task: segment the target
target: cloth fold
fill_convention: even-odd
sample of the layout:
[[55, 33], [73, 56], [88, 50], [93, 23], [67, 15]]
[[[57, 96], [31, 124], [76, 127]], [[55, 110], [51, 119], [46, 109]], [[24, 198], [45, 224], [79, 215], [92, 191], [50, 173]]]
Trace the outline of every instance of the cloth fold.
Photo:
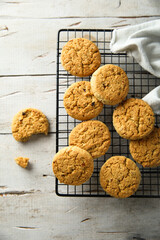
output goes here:
[[[155, 20], [136, 25], [114, 30], [113, 33], [110, 45], [110, 50], [114, 53], [127, 52], [127, 54], [131, 56], [146, 70], [157, 77], [160, 77], [160, 19]], [[155, 114], [160, 114], [160, 86], [158, 86], [145, 96], [143, 99], [145, 101], [151, 106]]]
[[143, 100], [149, 104], [152, 108], [155, 114], [156, 114], [160, 115], [160, 86], [157, 87], [150, 92], [141, 99]]
[[148, 22], [131, 26], [116, 30], [113, 31], [113, 36], [110, 44], [110, 48], [113, 53], [126, 52], [131, 56], [134, 57], [137, 62], [146, 70], [152, 74], [158, 77], [160, 77], [160, 19], [156, 20], [155, 20]]

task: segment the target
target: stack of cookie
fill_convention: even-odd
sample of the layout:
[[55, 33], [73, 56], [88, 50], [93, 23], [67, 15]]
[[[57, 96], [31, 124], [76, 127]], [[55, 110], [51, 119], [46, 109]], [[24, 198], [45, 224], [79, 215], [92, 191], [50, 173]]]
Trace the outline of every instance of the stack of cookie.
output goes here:
[[[91, 120], [99, 115], [103, 108], [103, 104], [112, 105], [120, 104], [113, 112], [113, 124], [118, 134], [122, 137], [131, 140], [130, 145], [130, 150], [134, 159], [145, 167], [150, 167], [160, 165], [160, 160], [158, 156], [160, 152], [160, 142], [158, 137], [160, 133], [159, 129], [154, 129], [155, 118], [152, 109], [147, 103], [140, 99], [132, 99], [125, 100], [129, 90], [129, 83], [128, 78], [124, 70], [117, 66], [110, 64], [100, 67], [101, 61], [100, 53], [96, 45], [92, 42], [83, 38], [77, 38], [69, 41], [62, 49], [61, 60], [64, 69], [74, 76], [84, 77], [92, 74], [91, 82], [85, 81], [80, 81], [73, 84], [66, 91], [64, 97], [64, 106], [68, 114], [72, 117], [79, 120], [84, 121], [76, 126], [71, 132], [69, 138], [69, 147], [60, 150], [55, 156], [53, 160], [53, 171], [60, 182], [73, 185], [80, 185], [89, 179], [93, 172], [93, 159], [101, 156], [105, 154], [110, 146], [111, 136], [108, 127], [100, 121], [95, 120]], [[112, 196], [119, 198], [123, 198], [128, 197], [134, 193], [138, 188], [141, 179], [141, 175], [139, 169], [133, 161], [123, 156], [114, 156], [107, 160], [100, 170], [100, 184], [105, 191]], [[156, 146], [150, 142], [154, 137]], [[144, 157], [147, 152], [147, 158]]]

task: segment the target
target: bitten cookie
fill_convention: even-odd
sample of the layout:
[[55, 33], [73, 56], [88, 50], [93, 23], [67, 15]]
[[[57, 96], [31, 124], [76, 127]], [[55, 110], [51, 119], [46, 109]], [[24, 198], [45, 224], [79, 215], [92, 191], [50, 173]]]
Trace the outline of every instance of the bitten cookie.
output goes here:
[[103, 104], [94, 96], [91, 90], [91, 87], [90, 82], [85, 81], [81, 81], [79, 82], [73, 83], [67, 90], [65, 93], [63, 102], [66, 110], [69, 115], [74, 118], [82, 121], [91, 119], [99, 115], [103, 108]]
[[91, 41], [87, 39], [83, 38], [75, 38], [66, 43], [62, 50], [61, 57], [61, 62], [65, 70], [66, 70], [72, 75], [82, 77], [88, 76], [90, 75], [100, 66], [101, 62], [101, 58], [100, 53], [96, 45]]
[[110, 145], [111, 139], [110, 133], [108, 127], [103, 123], [99, 121], [95, 120], [91, 120], [89, 121], [83, 122], [77, 125], [71, 132], [69, 136], [69, 145], [72, 146], [77, 146], [89, 152], [93, 158], [97, 158], [105, 154], [107, 151]]
[[55, 175], [61, 183], [67, 184], [70, 185], [80, 185], [87, 181], [91, 176], [93, 172], [94, 166], [93, 160], [90, 154], [86, 151], [75, 146], [70, 146], [62, 149], [54, 156], [53, 163], [52, 162], [53, 171]]
[[26, 168], [28, 164], [29, 160], [29, 158], [20, 157], [16, 157], [18, 158], [15, 158], [15, 162], [20, 166], [23, 168]]
[[136, 99], [132, 98], [127, 100], [122, 103], [114, 110], [113, 115], [113, 124], [117, 132], [121, 137], [132, 140], [136, 140], [141, 139], [146, 136], [150, 134], [153, 131], [154, 127], [155, 119], [154, 114], [151, 108], [147, 103], [140, 99]]
[[105, 104], [110, 105], [115, 105], [123, 101], [126, 97], [128, 93], [129, 89], [129, 81], [127, 76], [123, 69], [117, 66], [111, 64], [107, 64], [97, 69], [93, 74], [91, 80], [91, 86], [93, 93], [98, 100]]
[[134, 160], [141, 164], [144, 167], [155, 167], [160, 166], [160, 128], [155, 128], [151, 134], [150, 134], [146, 137], [140, 140], [132, 141], [130, 141], [129, 149], [132, 156]]
[[110, 158], [103, 164], [103, 165], [100, 171], [100, 183], [103, 189], [110, 195], [117, 198], [125, 198], [130, 196], [135, 193], [139, 186], [141, 179], [141, 175], [139, 169], [133, 161], [123, 156], [114, 156]]
[[12, 132], [13, 136], [17, 141], [21, 141], [24, 142], [28, 141], [30, 137], [34, 134], [44, 133], [46, 136], [48, 133], [49, 124], [45, 115], [39, 110], [31, 108], [27, 108], [22, 110], [15, 115], [12, 122]]

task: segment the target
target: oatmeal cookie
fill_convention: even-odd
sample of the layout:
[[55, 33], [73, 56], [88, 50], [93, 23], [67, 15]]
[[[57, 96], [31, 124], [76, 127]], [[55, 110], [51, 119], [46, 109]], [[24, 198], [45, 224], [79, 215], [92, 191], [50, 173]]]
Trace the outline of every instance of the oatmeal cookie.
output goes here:
[[129, 89], [129, 81], [127, 76], [123, 69], [118, 66], [110, 64], [107, 64], [97, 69], [93, 74], [91, 80], [91, 86], [93, 93], [98, 100], [105, 104], [110, 105], [115, 105], [123, 101], [126, 97], [128, 93]]
[[113, 115], [113, 124], [117, 132], [121, 137], [132, 140], [136, 140], [141, 139], [148, 135], [153, 131], [155, 122], [155, 119], [153, 111], [149, 105], [144, 101], [140, 99], [136, 99], [132, 98], [127, 100], [122, 103], [114, 110]]
[[87, 181], [91, 176], [93, 172], [94, 166], [93, 160], [90, 154], [86, 151], [78, 147], [74, 146], [70, 146], [62, 149], [54, 156], [53, 163], [52, 162], [53, 171], [55, 175], [61, 183], [67, 184], [70, 185], [80, 185]]
[[91, 90], [91, 87], [90, 82], [85, 81], [81, 81], [79, 82], [73, 83], [67, 90], [65, 93], [63, 102], [66, 110], [69, 115], [74, 118], [82, 121], [91, 119], [99, 115], [103, 108], [103, 104], [94, 96]]
[[135, 193], [135, 192], [138, 188], [141, 180], [141, 175], [139, 169], [133, 161], [123, 156], [114, 156], [110, 158], [103, 164], [103, 165], [100, 171], [100, 183], [103, 189], [110, 195], [117, 198], [125, 198], [130, 196]]
[[96, 120], [89, 120], [91, 121], [86, 121], [79, 124], [72, 130], [69, 136], [69, 145], [72, 146], [77, 146], [89, 152], [93, 158], [97, 158], [105, 154], [107, 151], [109, 147], [111, 142], [111, 138], [110, 133], [108, 128], [105, 124], [100, 121]]
[[71, 40], [66, 43], [62, 50], [61, 57], [61, 62], [65, 70], [69, 72], [72, 75], [82, 77], [88, 76], [90, 75], [100, 66], [101, 62], [101, 56], [97, 46], [91, 41], [87, 39], [83, 38], [76, 38]]
[[131, 155], [132, 155], [133, 159], [139, 163], [144, 167], [155, 167], [160, 166], [160, 128], [155, 128], [152, 133], [151, 133], [146, 137], [140, 140], [138, 140], [130, 141], [129, 147]]
[[13, 136], [17, 141], [21, 141], [24, 142], [28, 141], [31, 136], [31, 135], [35, 134], [44, 133], [46, 136], [48, 133], [49, 124], [45, 115], [39, 110], [31, 108], [27, 108], [20, 111], [14, 116], [12, 123], [12, 132]]

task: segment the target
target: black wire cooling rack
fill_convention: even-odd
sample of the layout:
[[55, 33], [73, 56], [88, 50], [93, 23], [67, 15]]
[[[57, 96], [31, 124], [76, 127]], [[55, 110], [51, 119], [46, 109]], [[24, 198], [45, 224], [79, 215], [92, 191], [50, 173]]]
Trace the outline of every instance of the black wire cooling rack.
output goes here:
[[[57, 53], [57, 104], [56, 123], [57, 121], [56, 130], [56, 149], [57, 153], [61, 148], [68, 146], [68, 138], [71, 131], [80, 121], [74, 119], [67, 115], [63, 105], [63, 96], [67, 88], [73, 83], [82, 80], [90, 80], [90, 77], [81, 78], [72, 76], [63, 69], [60, 59], [62, 47], [72, 38], [84, 37], [94, 42], [99, 48], [101, 55], [101, 65], [112, 63], [119, 66], [124, 69], [129, 79], [130, 85], [129, 93], [127, 97], [128, 98], [132, 97], [141, 98], [154, 88], [160, 84], [160, 80], [142, 69], [134, 60], [133, 58], [129, 57], [125, 54], [112, 54], [109, 47], [110, 42], [113, 30], [105, 29], [101, 30], [89, 29], [62, 29], [58, 32]], [[121, 138], [116, 132], [112, 124], [112, 114], [115, 107], [105, 105], [103, 111], [96, 119], [97, 119], [103, 122], [109, 127], [111, 134], [111, 145], [108, 151], [104, 156], [94, 160], [94, 173], [89, 181], [79, 186], [73, 186], [62, 184], [56, 179], [56, 194], [60, 196], [103, 197], [109, 197], [109, 195], [104, 192], [99, 183], [99, 176], [100, 168], [107, 159], [114, 155], [123, 155], [132, 159], [129, 150], [129, 141]], [[132, 197], [160, 197], [160, 168], [144, 168], [137, 164], [140, 169], [142, 176], [141, 183], [138, 190]], [[156, 116], [156, 124], [160, 124], [160, 116]]]

